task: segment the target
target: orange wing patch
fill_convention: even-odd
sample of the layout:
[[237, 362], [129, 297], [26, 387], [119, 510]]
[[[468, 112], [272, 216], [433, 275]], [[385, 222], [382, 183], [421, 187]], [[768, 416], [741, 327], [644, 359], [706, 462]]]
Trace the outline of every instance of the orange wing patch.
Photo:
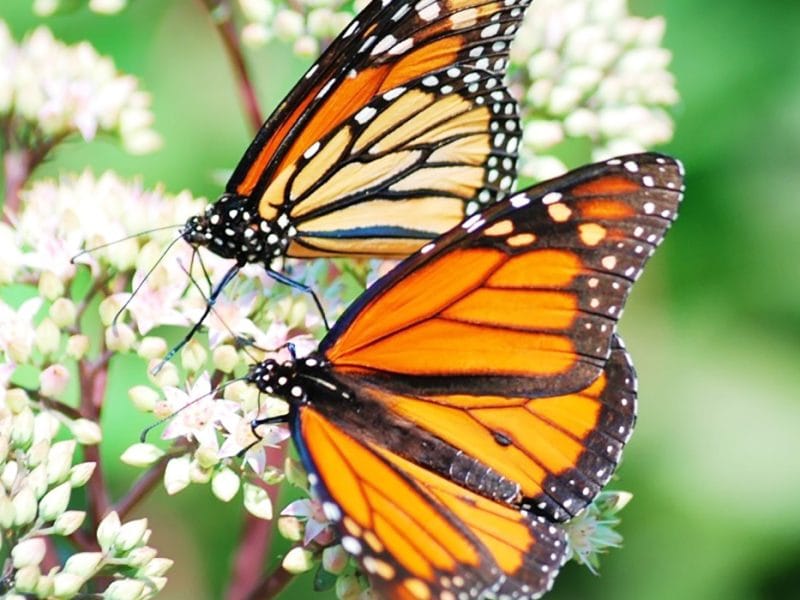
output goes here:
[[[518, 484], [518, 496], [507, 501], [524, 502], [560, 521], [577, 513], [593, 499], [612, 474], [623, 446], [631, 433], [635, 419], [635, 377], [626, 352], [615, 341], [615, 348], [601, 376], [590, 386], [575, 393], [533, 399], [498, 396], [460, 395], [416, 396], [390, 392], [384, 388], [369, 386], [365, 392], [369, 398], [381, 403], [393, 413], [474, 458], [477, 463]], [[460, 484], [480, 493], [491, 493], [481, 481], [455, 481]]]
[[377, 590], [392, 598], [455, 598], [460, 593], [470, 593], [476, 596], [490, 589], [505, 595], [526, 590], [530, 593], [549, 589], [566, 552], [563, 532], [552, 525], [509, 506], [484, 498], [409, 461], [387, 448], [363, 444], [310, 408], [302, 407], [299, 416], [300, 431], [328, 516], [338, 523], [344, 547], [355, 556]]

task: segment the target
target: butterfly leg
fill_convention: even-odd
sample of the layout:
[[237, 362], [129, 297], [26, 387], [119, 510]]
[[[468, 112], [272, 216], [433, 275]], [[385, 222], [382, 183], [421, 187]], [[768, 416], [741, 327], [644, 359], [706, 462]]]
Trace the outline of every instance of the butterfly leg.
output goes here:
[[214, 288], [208, 298], [205, 310], [198, 321], [197, 320], [185, 337], [169, 351], [162, 361], [151, 371], [154, 376], [162, 369], [164, 365], [172, 359], [178, 351], [186, 345], [198, 331], [205, 319], [210, 313], [217, 299], [225, 287], [237, 274], [241, 267], [238, 263], [229, 270], [218, 284]]
[[312, 288], [304, 284], [292, 279], [281, 273], [268, 268], [267, 271], [268, 275], [276, 281], [303, 292], [309, 294], [312, 298], [323, 320], [326, 330], [329, 330], [330, 328], [324, 309], [318, 297]]

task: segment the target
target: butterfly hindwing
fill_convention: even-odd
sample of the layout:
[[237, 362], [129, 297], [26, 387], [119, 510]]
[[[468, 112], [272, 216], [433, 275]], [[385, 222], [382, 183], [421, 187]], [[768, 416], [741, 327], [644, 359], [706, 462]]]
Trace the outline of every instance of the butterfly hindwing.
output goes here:
[[682, 169], [677, 161], [655, 154], [638, 154], [588, 166], [519, 193], [471, 218], [416, 253], [371, 287], [343, 315], [319, 346], [338, 372], [348, 372], [404, 394], [474, 394], [532, 397], [572, 392], [588, 387], [600, 374], [609, 355], [613, 332], [631, 286], [674, 218], [682, 193]]
[[344, 547], [355, 556], [377, 591], [390, 598], [458, 598], [462, 592], [474, 597], [490, 592], [520, 598], [535, 598], [550, 588], [566, 554], [564, 534], [558, 527], [526, 512], [475, 494], [407, 460], [388, 448], [364, 443], [308, 406], [302, 406], [294, 422], [295, 438], [328, 517], [336, 523]]

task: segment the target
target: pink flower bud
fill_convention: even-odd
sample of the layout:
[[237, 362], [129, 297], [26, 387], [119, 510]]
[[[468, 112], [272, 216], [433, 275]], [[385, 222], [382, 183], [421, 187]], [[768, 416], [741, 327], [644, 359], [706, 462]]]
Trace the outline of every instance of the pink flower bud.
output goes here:
[[68, 370], [62, 364], [53, 364], [45, 369], [40, 375], [40, 392], [47, 397], [56, 398], [64, 392], [69, 382], [70, 375]]
[[28, 566], [36, 566], [40, 564], [44, 558], [46, 551], [46, 545], [43, 538], [37, 537], [25, 540], [18, 543], [11, 549], [11, 555], [14, 567], [18, 569]]

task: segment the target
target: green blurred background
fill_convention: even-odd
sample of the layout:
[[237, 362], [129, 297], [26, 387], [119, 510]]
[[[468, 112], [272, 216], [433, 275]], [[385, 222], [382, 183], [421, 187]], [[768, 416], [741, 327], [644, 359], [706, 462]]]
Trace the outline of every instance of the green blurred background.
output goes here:
[[[634, 293], [621, 327], [640, 374], [640, 420], [614, 487], [632, 491], [636, 498], [623, 513], [624, 549], [605, 556], [599, 578], [573, 563], [564, 569], [550, 598], [674, 599], [772, 599], [800, 597], [800, 266], [800, 5], [795, 0], [704, 2], [689, 0], [633, 0], [632, 13], [667, 16], [666, 46], [674, 52], [673, 69], [683, 101], [675, 110], [676, 140], [662, 150], [680, 157], [687, 167], [687, 193], [681, 216]], [[112, 56], [121, 70], [136, 75], [153, 95], [156, 126], [166, 141], [163, 150], [151, 156], [132, 158], [107, 141], [66, 145], [36, 176], [91, 166], [97, 173], [109, 167], [124, 175], [140, 176], [148, 186], [162, 181], [172, 193], [188, 186], [194, 194], [215, 197], [222, 187], [213, 173], [233, 167], [250, 138], [225, 54], [199, 3], [187, 1], [137, 0], [122, 15], [106, 18], [86, 12], [44, 20], [62, 41], [88, 40], [102, 53]], [[199, 485], [169, 499], [159, 490], [137, 512], [150, 518], [159, 553], [176, 560], [164, 598], [216, 598], [222, 595], [242, 520], [241, 503], [223, 506]], [[114, 490], [121, 494], [137, 473], [116, 460], [123, 448], [135, 441], [146, 420], [130, 409], [123, 380], [112, 374], [103, 448]], [[279, 45], [249, 54], [264, 109], [271, 110], [307, 65]], [[0, 13], [18, 37], [42, 21], [31, 16], [30, 0], [0, 0]], [[302, 579], [286, 589], [283, 598], [310, 598], [310, 582]], [[137, 360], [116, 361], [114, 369], [142, 368]]]

